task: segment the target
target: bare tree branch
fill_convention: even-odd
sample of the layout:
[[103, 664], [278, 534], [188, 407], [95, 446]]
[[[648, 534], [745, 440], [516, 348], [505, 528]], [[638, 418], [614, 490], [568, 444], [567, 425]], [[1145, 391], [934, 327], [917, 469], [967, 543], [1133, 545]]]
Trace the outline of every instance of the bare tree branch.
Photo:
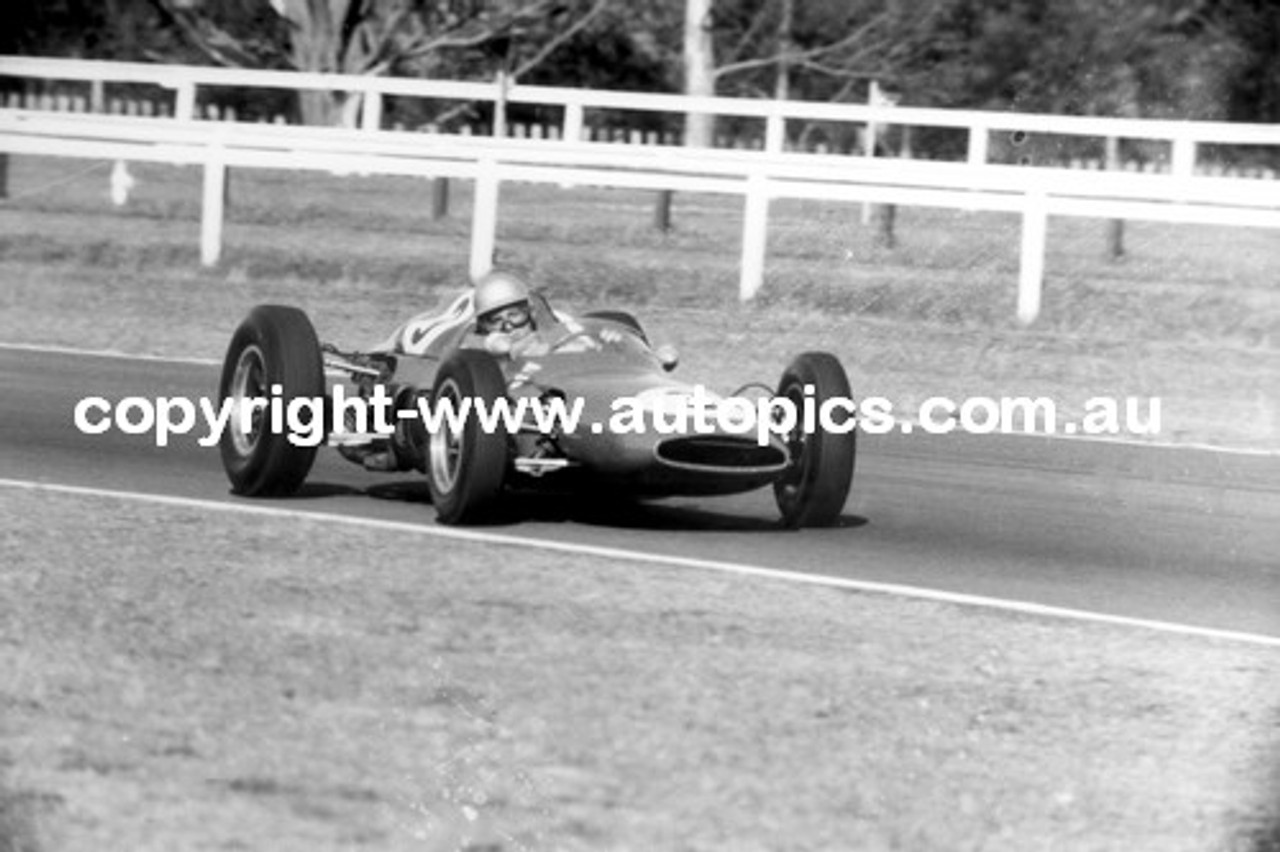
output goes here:
[[428, 40], [424, 40], [401, 50], [399, 54], [400, 59], [408, 60], [417, 58], [438, 51], [479, 47], [501, 36], [506, 29], [485, 29], [466, 35], [447, 34]]
[[[608, 7], [610, 0], [596, 0], [591, 9], [540, 49], [534, 56], [522, 63], [511, 73], [515, 79], [526, 73], [543, 61], [553, 52], [590, 24], [592, 20]], [[435, 117], [435, 123], [443, 124], [474, 109], [475, 102], [463, 102], [449, 108]]]
[[888, 73], [886, 69], [882, 67], [871, 69], [864, 68], [860, 70], [851, 68], [824, 65], [820, 63], [805, 63], [804, 67], [808, 70], [833, 78], [854, 81], [860, 80], [883, 79]]
[[740, 37], [737, 42], [727, 53], [725, 57], [726, 62], [732, 62], [736, 60], [753, 40], [759, 36], [764, 27], [767, 20], [768, 6], [765, 6], [754, 16], [751, 23], [747, 29]]
[[733, 74], [775, 65], [784, 60], [793, 64], [803, 64], [811, 60], [840, 51], [864, 39], [878, 27], [884, 23], [888, 13], [881, 13], [837, 41], [806, 50], [789, 53], [785, 51], [758, 58], [720, 65], [714, 72], [717, 78]]
[[[389, 73], [398, 62], [432, 66], [454, 62], [466, 70], [484, 66], [485, 57], [465, 52], [483, 50], [506, 57], [505, 43], [523, 39], [522, 51], [512, 55], [515, 77], [528, 73], [600, 19], [615, 0], [271, 0], [245, 5], [246, 11], [223, 0], [148, 0], [208, 62], [231, 67], [283, 66], [309, 72], [375, 75]], [[309, 91], [299, 94], [302, 115], [308, 123], [329, 123], [351, 114], [355, 101], [347, 92]]]
[[385, 19], [379, 20], [368, 13], [360, 20], [352, 34], [350, 41], [353, 47], [348, 53], [352, 53], [356, 44], [362, 46], [358, 56], [352, 55], [348, 63], [350, 72], [375, 75], [386, 72], [398, 57], [395, 47], [397, 34], [409, 18], [410, 10], [406, 7], [402, 6]]
[[512, 78], [517, 78], [531, 70], [542, 62], [555, 51], [584, 29], [608, 7], [609, 0], [595, 0], [594, 4], [587, 13], [581, 16], [570, 26], [547, 42], [534, 56], [519, 65], [512, 73]]
[[216, 64], [229, 67], [251, 67], [257, 64], [254, 56], [242, 47], [242, 43], [205, 18], [196, 16], [187, 10], [175, 7], [170, 0], [151, 0], [164, 17], [175, 22], [189, 42], [208, 59]]

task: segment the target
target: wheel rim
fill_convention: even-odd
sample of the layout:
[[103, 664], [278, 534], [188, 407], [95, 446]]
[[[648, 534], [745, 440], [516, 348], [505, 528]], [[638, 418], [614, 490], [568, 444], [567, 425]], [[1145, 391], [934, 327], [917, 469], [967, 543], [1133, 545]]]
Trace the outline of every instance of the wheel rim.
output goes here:
[[267, 387], [265, 361], [261, 349], [255, 344], [250, 344], [243, 349], [237, 361], [229, 390], [229, 398], [233, 401], [231, 413], [227, 427], [236, 451], [240, 456], [248, 456], [254, 451], [261, 437], [263, 420], [265, 416], [264, 407], [256, 407], [252, 413], [249, 428], [245, 430], [241, 411], [247, 400], [266, 398]]
[[[437, 430], [431, 433], [428, 442], [428, 460], [432, 481], [441, 493], [447, 493], [452, 491], [458, 478], [462, 461], [463, 445], [463, 435], [455, 426], [451, 419], [445, 417]], [[441, 401], [447, 399], [455, 412], [459, 411], [461, 396], [460, 390], [454, 379], [447, 379], [437, 390], [434, 404], [439, 405]]]
[[782, 437], [792, 460], [791, 465], [777, 482], [780, 498], [789, 503], [798, 499], [804, 482], [807, 444], [806, 436], [799, 417], [803, 403], [803, 391], [797, 384], [790, 384], [783, 389], [779, 395], [788, 398], [797, 414], [797, 422], [790, 432]]

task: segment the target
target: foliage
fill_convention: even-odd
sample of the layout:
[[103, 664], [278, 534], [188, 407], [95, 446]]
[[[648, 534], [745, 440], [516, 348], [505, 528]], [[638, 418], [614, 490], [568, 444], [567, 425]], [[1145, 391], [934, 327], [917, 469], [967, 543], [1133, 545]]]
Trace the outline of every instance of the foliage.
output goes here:
[[713, 16], [720, 63], [715, 71], [724, 89], [739, 94], [768, 96], [779, 91], [779, 78], [786, 75], [782, 89], [812, 100], [843, 100], [852, 97], [861, 100], [869, 80], [890, 81], [911, 65], [922, 32], [939, 10], [939, 0], [925, 0], [907, 5], [886, 0], [808, 0], [750, 0], [737, 4], [722, 3]]
[[[310, 72], [358, 74], [400, 73], [415, 77], [491, 76], [500, 70], [516, 76], [533, 68], [592, 21], [606, 5], [606, 0], [269, 0], [152, 0], [190, 45], [212, 63], [240, 67], [287, 67]], [[300, 97], [304, 121], [315, 124], [353, 123], [360, 99], [342, 92], [303, 92]]]
[[1134, 3], [1129, 0], [1056, 0], [1050, 4], [1034, 0], [948, 0], [929, 34], [921, 61], [903, 79], [912, 103], [1074, 114], [1137, 115], [1172, 97], [1171, 72], [1190, 52], [1185, 38], [1173, 28], [1176, 18], [1175, 2]]
[[1212, 39], [1231, 55], [1231, 74], [1226, 107], [1229, 119], [1268, 122], [1280, 122], [1280, 17], [1274, 0], [1205, 0], [1184, 18], [1183, 29], [1194, 36]]
[[111, 59], [140, 59], [139, 44], [141, 33], [149, 33], [156, 38], [165, 38], [157, 31], [154, 11], [142, 0], [107, 0], [101, 3], [90, 0], [9, 0], [5, 6], [4, 26], [0, 28], [0, 53], [14, 54], [70, 56]]
[[[1273, 0], [788, 0], [715, 0], [709, 7], [710, 58], [692, 59], [683, 52], [684, 0], [413, 0], [10, 0], [0, 40], [2, 52], [470, 79], [490, 79], [500, 71], [540, 84], [671, 91], [681, 89], [688, 61], [706, 61], [717, 93], [822, 100], [864, 100], [869, 79], [898, 88], [905, 104], [1090, 114], [1268, 121], [1280, 120], [1280, 19]], [[314, 120], [337, 120], [345, 105], [337, 94]]]

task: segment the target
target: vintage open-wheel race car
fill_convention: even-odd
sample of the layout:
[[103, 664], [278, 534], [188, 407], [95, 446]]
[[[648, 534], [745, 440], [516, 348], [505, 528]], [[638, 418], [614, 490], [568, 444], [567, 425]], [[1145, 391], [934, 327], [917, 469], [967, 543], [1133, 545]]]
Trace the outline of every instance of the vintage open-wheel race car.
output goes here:
[[[476, 524], [492, 517], [511, 489], [599, 490], [641, 499], [683, 495], [725, 495], [771, 486], [785, 526], [826, 526], [837, 522], [850, 490], [855, 466], [856, 434], [848, 379], [842, 364], [828, 352], [806, 352], [792, 359], [776, 386], [753, 385], [758, 409], [777, 420], [787, 404], [798, 414], [806, 405], [848, 412], [840, 429], [804, 428], [798, 416], [748, 434], [727, 415], [742, 416], [751, 410], [735, 392], [736, 410], [728, 413], [729, 400], [673, 376], [677, 358], [669, 347], [653, 347], [642, 325], [627, 311], [601, 310], [574, 316], [554, 309], [543, 295], [534, 291], [528, 301], [540, 343], [523, 351], [496, 348], [478, 332], [473, 293], [468, 290], [439, 311], [413, 317], [380, 345], [359, 352], [321, 343], [307, 314], [295, 307], [264, 305], [254, 308], [235, 331], [225, 357], [219, 391], [238, 414], [230, 418], [220, 444], [223, 463], [235, 493], [248, 496], [285, 496], [297, 491], [310, 473], [319, 445], [328, 445], [367, 470], [423, 473], [440, 523]], [[323, 442], [302, 443], [272, 422], [267, 409], [251, 401], [275, 397], [283, 407], [295, 400], [323, 400], [310, 416], [326, 416]], [[616, 428], [622, 399], [634, 419], [696, 403], [711, 409], [698, 429]], [[350, 401], [390, 400], [384, 424], [376, 431], [352, 416]], [[428, 422], [422, 411], [466, 408], [470, 399], [470, 416]], [[496, 407], [501, 399], [517, 417], [483, 419], [475, 413], [481, 406]], [[544, 410], [576, 412], [575, 418], [535, 417]], [[340, 394], [346, 414], [334, 414]]]

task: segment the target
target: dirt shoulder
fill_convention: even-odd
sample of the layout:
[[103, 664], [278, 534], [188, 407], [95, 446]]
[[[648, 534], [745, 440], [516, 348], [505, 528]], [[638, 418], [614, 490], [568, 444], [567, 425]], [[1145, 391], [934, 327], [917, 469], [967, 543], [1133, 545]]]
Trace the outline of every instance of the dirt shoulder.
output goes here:
[[0, 579], [0, 747], [8, 793], [0, 793], [0, 840], [20, 849], [492, 849], [1010, 849], [1264, 849], [1279, 778], [1280, 667], [1274, 650], [1112, 627], [1081, 624], [707, 573], [410, 536], [305, 521], [0, 489], [5, 565]]

